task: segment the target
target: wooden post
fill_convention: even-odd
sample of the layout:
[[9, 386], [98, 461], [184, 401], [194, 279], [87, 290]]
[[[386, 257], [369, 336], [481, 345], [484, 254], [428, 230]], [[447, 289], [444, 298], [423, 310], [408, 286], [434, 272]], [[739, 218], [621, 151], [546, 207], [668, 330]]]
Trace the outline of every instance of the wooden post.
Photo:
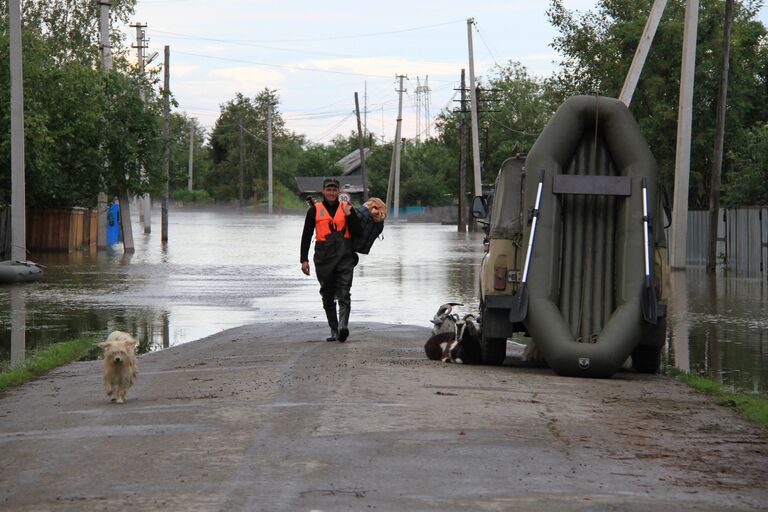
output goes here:
[[692, 111], [696, 45], [699, 4], [699, 0], [687, 0], [685, 13], [684, 38], [680, 85], [676, 151], [676, 157], [673, 210], [672, 215], [672, 228], [670, 260], [671, 269], [685, 269], [687, 253], [687, 224], [690, 164]]
[[709, 224], [707, 270], [707, 274], [714, 274], [716, 269], [717, 257], [716, 249], [717, 245], [717, 229], [720, 195], [722, 162], [723, 158], [724, 133], [728, 82], [730, 46], [732, 19], [733, 0], [726, 0], [723, 41], [722, 64], [718, 98], [715, 131], [715, 140], [711, 172], [709, 207]]

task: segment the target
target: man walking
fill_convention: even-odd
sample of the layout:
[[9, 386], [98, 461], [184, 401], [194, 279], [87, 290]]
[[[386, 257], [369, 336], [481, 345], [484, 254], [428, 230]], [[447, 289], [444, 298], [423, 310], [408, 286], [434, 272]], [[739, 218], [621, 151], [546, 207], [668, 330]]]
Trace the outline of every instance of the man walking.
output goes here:
[[[339, 181], [335, 178], [326, 178], [323, 182], [323, 200], [308, 209], [302, 234], [300, 259], [302, 272], [306, 275], [310, 275], [308, 254], [313, 232], [315, 236], [315, 249], [313, 259], [323, 304], [331, 334], [325, 341], [334, 341], [345, 342], [349, 335], [349, 319], [351, 307], [350, 289], [352, 284], [354, 268], [358, 261], [357, 254], [353, 251], [352, 237], [359, 236], [361, 230], [359, 220], [348, 202], [338, 200], [339, 192]], [[336, 304], [338, 300], [338, 317]]]

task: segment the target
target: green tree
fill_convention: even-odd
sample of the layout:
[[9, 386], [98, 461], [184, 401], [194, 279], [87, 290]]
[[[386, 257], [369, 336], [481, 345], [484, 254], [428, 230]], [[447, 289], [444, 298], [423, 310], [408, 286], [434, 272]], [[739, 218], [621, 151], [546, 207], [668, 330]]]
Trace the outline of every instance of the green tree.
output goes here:
[[278, 109], [279, 98], [275, 91], [265, 88], [252, 99], [240, 93], [221, 107], [221, 113], [212, 131], [210, 139], [212, 166], [205, 182], [206, 188], [217, 201], [231, 201], [239, 198], [240, 168], [240, 130], [242, 125], [244, 183], [243, 192], [244, 199], [250, 199], [256, 191], [261, 198], [267, 193], [267, 141], [266, 126], [268, 109], [272, 109], [272, 132], [273, 140], [284, 140], [288, 137], [282, 117]]
[[[595, 92], [614, 97], [618, 96], [651, 8], [652, 0], [600, 0], [595, 10], [580, 14], [565, 9], [561, 0], [553, 0], [547, 15], [560, 34], [552, 44], [563, 56], [562, 71], [555, 78], [554, 83], [561, 99], [574, 94], [591, 94]], [[666, 8], [632, 100], [631, 109], [658, 161], [664, 183], [671, 191], [674, 172], [677, 112], [685, 1], [671, 0]], [[768, 113], [768, 48], [765, 44], [767, 28], [754, 18], [762, 4], [762, 0], [746, 0], [735, 5], [725, 145], [726, 154], [733, 149], [740, 133], [765, 120]], [[696, 58], [691, 160], [690, 203], [692, 207], [706, 207], [714, 134], [714, 124], [723, 34], [724, 0], [702, 0], [700, 6]], [[725, 160], [722, 179], [727, 183], [733, 168], [732, 162]]]
[[768, 189], [766, 185], [768, 181], [768, 124], [763, 124], [746, 131], [739, 139], [740, 143], [732, 149], [729, 158], [733, 164], [733, 171], [728, 182], [723, 188], [723, 206], [768, 205]]
[[[481, 80], [479, 100], [480, 120], [480, 152], [483, 183], [493, 183], [503, 161], [517, 152], [528, 152], [558, 104], [558, 99], [554, 93], [551, 81], [531, 76], [525, 67], [517, 62], [511, 61], [503, 66], [496, 66], [491, 75]], [[467, 132], [467, 190], [472, 191], [471, 139], [470, 134], [471, 124], [469, 112], [456, 111], [442, 111], [437, 120], [438, 139], [449, 148], [454, 157], [454, 176], [458, 176], [460, 145], [459, 128], [463, 118]]]
[[171, 191], [180, 189], [187, 190], [189, 175], [189, 159], [190, 135], [193, 134], [192, 146], [193, 150], [192, 160], [193, 190], [201, 190], [211, 166], [210, 151], [206, 144], [206, 132], [196, 119], [183, 113], [170, 113], [169, 134], [170, 154], [169, 177], [169, 187]]

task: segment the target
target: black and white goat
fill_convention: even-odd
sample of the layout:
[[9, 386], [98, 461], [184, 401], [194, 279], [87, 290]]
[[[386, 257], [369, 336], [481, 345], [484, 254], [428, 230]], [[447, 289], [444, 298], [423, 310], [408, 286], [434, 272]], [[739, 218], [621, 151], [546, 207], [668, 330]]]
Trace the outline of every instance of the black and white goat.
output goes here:
[[459, 320], [459, 316], [452, 312], [453, 306], [461, 306], [464, 304], [458, 303], [445, 303], [438, 308], [437, 312], [430, 321], [433, 325], [432, 336], [435, 336], [441, 333], [452, 333], [455, 337], [456, 329], [456, 325]]
[[478, 364], [482, 362], [479, 331], [474, 315], [466, 314], [463, 319], [455, 324], [454, 332], [442, 332], [435, 334], [428, 339], [424, 347], [428, 358], [434, 360], [438, 360], [449, 363], [468, 364]]

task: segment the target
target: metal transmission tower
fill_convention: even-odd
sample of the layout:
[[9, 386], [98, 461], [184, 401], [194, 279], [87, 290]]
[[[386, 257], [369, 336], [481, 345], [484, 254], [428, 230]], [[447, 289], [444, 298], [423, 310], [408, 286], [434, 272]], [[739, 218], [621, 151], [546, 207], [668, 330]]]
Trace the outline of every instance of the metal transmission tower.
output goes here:
[[417, 123], [416, 130], [417, 134], [416, 136], [417, 140], [421, 140], [421, 116], [423, 110], [425, 125], [424, 131], [426, 140], [430, 137], [430, 127], [431, 123], [430, 114], [430, 96], [431, 90], [428, 85], [428, 74], [425, 78], [424, 84], [422, 85], [419, 77], [417, 77], [417, 85], [415, 89], [417, 115], [416, 122]]

